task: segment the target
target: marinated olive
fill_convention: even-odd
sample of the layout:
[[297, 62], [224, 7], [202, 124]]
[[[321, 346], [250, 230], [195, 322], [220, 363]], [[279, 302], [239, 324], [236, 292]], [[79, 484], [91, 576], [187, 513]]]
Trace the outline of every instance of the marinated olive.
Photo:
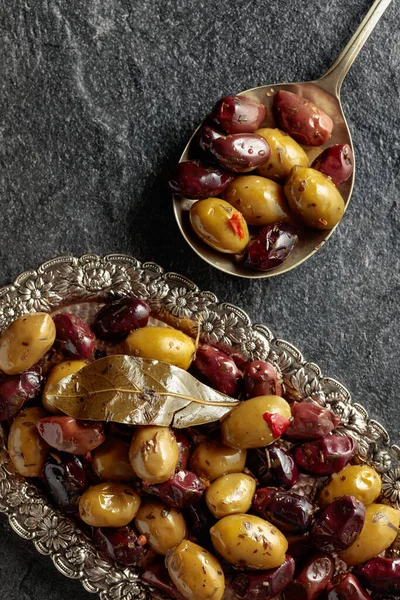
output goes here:
[[52, 317], [56, 327], [56, 340], [64, 352], [75, 358], [80, 358], [89, 359], [93, 353], [95, 345], [95, 337], [89, 326], [77, 316], [73, 314], [62, 313]]
[[294, 457], [297, 465], [303, 470], [318, 476], [330, 475], [343, 469], [350, 461], [357, 452], [358, 445], [352, 437], [335, 434], [329, 434], [323, 438], [312, 442], [307, 442], [299, 446], [294, 449]]
[[282, 596], [283, 600], [314, 600], [319, 597], [326, 587], [329, 582], [332, 578], [334, 571], [334, 560], [330, 555], [320, 552], [315, 554], [308, 560], [306, 564], [298, 574], [296, 578], [283, 592]]
[[23, 406], [27, 401], [36, 397], [40, 391], [43, 382], [43, 378], [40, 367], [35, 366], [21, 374], [4, 376], [0, 378], [0, 421], [13, 417]]
[[218, 560], [207, 550], [188, 540], [184, 540], [166, 556], [166, 565], [170, 576], [173, 582], [178, 589], [187, 600], [221, 600], [225, 589], [225, 580], [222, 568]]
[[166, 568], [164, 560], [158, 560], [146, 566], [146, 567], [142, 574], [142, 580], [150, 585], [157, 590], [163, 592], [162, 600], [164, 600], [164, 593], [170, 598], [174, 600], [186, 600], [185, 596], [181, 594], [173, 583]]
[[284, 263], [291, 255], [298, 241], [298, 229], [291, 224], [282, 222], [282, 223], [273, 224], [262, 228], [257, 237], [252, 240], [248, 247], [245, 262], [246, 267], [262, 271], [267, 271], [277, 267]]
[[126, 338], [130, 331], [147, 326], [150, 313], [150, 306], [145, 302], [135, 298], [127, 298], [103, 306], [97, 314], [93, 323], [92, 328], [98, 338], [103, 340], [112, 341], [120, 341]]
[[276, 181], [282, 181], [286, 179], [292, 167], [297, 165], [307, 167], [309, 166], [309, 161], [307, 155], [301, 146], [291, 137], [283, 131], [273, 128], [258, 129], [255, 133], [263, 137], [267, 142], [271, 149], [271, 154], [269, 160], [257, 169], [257, 172], [264, 177], [267, 177]]
[[282, 186], [270, 179], [255, 175], [243, 175], [235, 178], [227, 187], [223, 195], [224, 199], [235, 208], [241, 212], [248, 225], [259, 226], [263, 226], [273, 224], [288, 219], [290, 212], [284, 195]]
[[213, 158], [209, 151], [210, 144], [215, 140], [219, 138], [224, 137], [222, 133], [213, 127], [207, 126], [207, 125], [201, 128], [197, 136], [197, 142], [200, 153], [203, 158], [209, 160]]
[[223, 419], [221, 424], [222, 440], [224, 444], [233, 448], [256, 448], [266, 446], [271, 443], [280, 436], [289, 423], [288, 419], [292, 416], [289, 404], [282, 397], [270, 395], [256, 397], [243, 402], [236, 407]]
[[209, 117], [212, 122], [219, 127], [226, 133], [230, 134], [245, 133], [253, 133], [260, 125], [264, 120], [266, 116], [266, 109], [264, 105], [256, 102], [250, 98], [243, 95], [224, 96], [219, 100], [214, 107]]
[[145, 558], [148, 553], [148, 549], [147, 540], [145, 536], [137, 534], [131, 526], [117, 528], [95, 528], [93, 536], [93, 541], [99, 550], [111, 558], [123, 564], [135, 566], [140, 564]]
[[288, 542], [288, 554], [296, 559], [302, 559], [306, 556], [309, 556], [311, 552], [315, 550], [315, 547], [308, 532], [302, 532], [300, 533], [286, 533], [285, 536]]
[[245, 513], [250, 509], [256, 488], [256, 479], [243, 473], [232, 473], [223, 476], [214, 481], [207, 489], [205, 496], [207, 505], [212, 514], [218, 519], [231, 514], [240, 513]]
[[310, 527], [314, 515], [316, 511], [316, 507], [304, 497], [290, 491], [282, 490], [272, 487], [267, 487], [258, 489], [254, 498], [253, 505], [254, 510], [266, 519], [283, 531], [295, 532], [304, 531]]
[[190, 462], [191, 468], [199, 477], [212, 481], [223, 475], [230, 473], [238, 473], [242, 472], [245, 466], [246, 458], [246, 450], [240, 449], [233, 449], [216, 440], [214, 441], [205, 441], [201, 443], [195, 448]]
[[136, 516], [135, 520], [135, 524], [139, 532], [146, 536], [149, 545], [153, 550], [162, 555], [166, 555], [169, 550], [181, 542], [187, 535], [187, 528], [183, 516], [179, 510], [166, 505], [158, 501], [148, 501], [142, 503]]
[[70, 360], [68, 361], [64, 361], [53, 366], [48, 375], [42, 396], [42, 404], [48, 411], [54, 414], [60, 414], [61, 412], [54, 404], [54, 398], [51, 394], [51, 388], [67, 376], [77, 372], [88, 365], [83, 360]]
[[205, 489], [205, 486], [196, 474], [185, 470], [175, 472], [172, 478], [165, 482], [160, 484], [150, 485], [144, 482], [143, 489], [145, 493], [156, 495], [164, 502], [170, 506], [178, 508], [182, 508], [190, 505], [194, 503], [199, 502]]
[[377, 557], [368, 561], [367, 563], [356, 569], [355, 573], [366, 587], [374, 592], [389, 594], [400, 594], [400, 559], [387, 558], [383, 557]]
[[207, 547], [211, 545], [209, 534], [210, 528], [215, 524], [216, 520], [215, 518], [209, 510], [207, 506], [203, 494], [203, 496], [199, 503], [188, 506], [184, 511], [185, 518], [191, 533], [197, 542]]
[[277, 567], [284, 562], [288, 544], [283, 534], [270, 523], [258, 517], [247, 514], [234, 514], [221, 518], [210, 530], [211, 539], [215, 549], [225, 560], [234, 565], [246, 568], [263, 570]]
[[331, 146], [322, 152], [311, 165], [311, 167], [321, 172], [332, 180], [335, 185], [339, 186], [350, 177], [353, 171], [354, 159], [352, 151], [348, 144], [338, 144]]
[[138, 427], [132, 439], [129, 451], [129, 458], [133, 469], [137, 476], [148, 483], [161, 483], [170, 479], [174, 474], [179, 458], [179, 450], [177, 442], [172, 430], [167, 427], [151, 426], [143, 426]]
[[137, 330], [130, 333], [125, 342], [125, 350], [127, 354], [141, 357], [152, 360], [158, 360], [184, 369], [188, 369], [193, 359], [195, 352], [195, 345], [193, 339], [182, 332], [174, 328], [154, 326], [155, 327], [145, 327]]
[[81, 497], [79, 503], [79, 514], [81, 519], [87, 524], [93, 527], [122, 527], [128, 524], [135, 516], [138, 511], [141, 502], [140, 497], [133, 489], [125, 484], [110, 482], [104, 482], [88, 488]]
[[330, 552], [345, 550], [356, 540], [360, 533], [364, 524], [365, 518], [365, 507], [360, 501], [351, 496], [342, 496], [330, 504], [317, 519], [313, 525], [311, 532], [312, 538], [315, 545], [319, 550]]
[[278, 125], [298, 142], [303, 145], [316, 146], [320, 146], [326, 143], [331, 136], [333, 128], [333, 124], [332, 120], [328, 115], [309, 100], [291, 92], [280, 89], [274, 97], [274, 110]]
[[129, 458], [129, 443], [126, 442], [116, 437], [108, 437], [104, 443], [94, 450], [92, 467], [95, 472], [102, 480], [109, 481], [131, 481], [137, 478], [132, 468]]
[[350, 566], [358, 565], [367, 561], [378, 555], [389, 547], [396, 538], [398, 531], [400, 519], [400, 511], [395, 509], [390, 506], [381, 504], [370, 504], [366, 509], [364, 525], [359, 536], [353, 544], [341, 553], [341, 558]]
[[8, 451], [12, 462], [17, 472], [26, 477], [37, 477], [41, 476], [48, 452], [48, 444], [42, 439], [37, 430], [36, 426], [40, 419], [46, 416], [47, 413], [41, 407], [32, 407], [24, 410], [16, 417], [11, 426], [8, 437]]
[[340, 422], [340, 418], [328, 409], [309, 402], [294, 403], [291, 408], [293, 418], [289, 426], [284, 433], [284, 437], [289, 440], [295, 442], [305, 440], [314, 440], [328, 435], [334, 428], [338, 426]]
[[37, 429], [41, 437], [52, 447], [60, 451], [79, 455], [83, 455], [92, 450], [104, 442], [105, 438], [103, 425], [99, 422], [89, 421], [80, 421], [68, 416], [53, 416], [40, 419], [37, 423]]
[[381, 479], [378, 473], [371, 467], [367, 465], [349, 465], [337, 473], [334, 473], [329, 481], [322, 489], [319, 495], [318, 501], [321, 507], [325, 507], [337, 498], [348, 495], [354, 497], [366, 506], [374, 502], [381, 492]]
[[327, 600], [372, 600], [370, 595], [362, 588], [359, 582], [353, 574], [349, 573], [341, 573], [330, 582], [328, 584], [326, 588], [326, 596]]
[[293, 212], [306, 226], [322, 230], [333, 228], [341, 219], [344, 213], [344, 201], [340, 193], [333, 182], [321, 172], [312, 168], [296, 166], [291, 169], [290, 174], [284, 186], [284, 192], [290, 207]]
[[9, 327], [0, 337], [0, 370], [9, 375], [22, 373], [28, 370], [44, 356], [54, 343], [56, 333], [56, 329], [52, 318], [46, 313], [39, 312], [22, 316], [12, 323]]
[[281, 565], [275, 568], [260, 572], [244, 571], [238, 573], [233, 580], [231, 586], [233, 590], [240, 600], [269, 600], [277, 596], [289, 585], [293, 578], [295, 570], [295, 562], [291, 556], [286, 555], [285, 560]]
[[217, 196], [223, 192], [227, 186], [233, 179], [234, 175], [225, 171], [217, 166], [207, 163], [203, 163], [197, 160], [189, 160], [178, 163], [171, 172], [168, 183], [172, 192], [178, 196], [193, 199], [205, 199], [210, 197]]
[[239, 393], [242, 376], [233, 359], [221, 351], [207, 344], [200, 344], [196, 351], [196, 356], [193, 365], [196, 374], [200, 374], [200, 378], [219, 391], [230, 396], [235, 396]]
[[271, 363], [263, 360], [256, 360], [246, 364], [243, 372], [245, 390], [247, 398], [265, 395], [281, 395], [281, 386], [277, 383], [278, 376], [277, 372]]
[[270, 470], [273, 475], [276, 482], [281, 486], [286, 487], [290, 487], [294, 486], [298, 479], [299, 475], [297, 467], [290, 453], [284, 448], [276, 444], [268, 446], [265, 451]]
[[224, 253], [235, 254], [239, 254], [243, 252], [249, 240], [249, 235], [247, 225], [242, 214], [234, 208], [227, 202], [218, 198], [210, 198], [205, 200], [201, 200], [192, 205], [190, 212], [190, 222], [195, 232], [206, 244], [219, 251]]
[[45, 480], [55, 503], [67, 514], [74, 514], [78, 512], [78, 506], [80, 497], [88, 486], [86, 474], [82, 463], [79, 457], [72, 455], [56, 456], [52, 456], [45, 466], [43, 472]]

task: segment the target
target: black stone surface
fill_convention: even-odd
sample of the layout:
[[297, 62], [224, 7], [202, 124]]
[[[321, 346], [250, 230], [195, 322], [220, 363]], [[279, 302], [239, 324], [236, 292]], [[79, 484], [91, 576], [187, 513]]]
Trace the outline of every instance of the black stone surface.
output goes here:
[[[3, 0], [0, 4], [0, 102], [0, 284], [10, 283], [19, 272], [60, 254], [124, 252], [192, 277], [200, 286], [246, 309], [254, 320], [266, 323], [275, 333], [297, 345], [308, 359], [318, 362], [325, 373], [340, 380], [369, 411], [388, 428], [394, 441], [400, 442], [398, 411], [400, 346], [399, 329], [400, 279], [399, 25], [400, 3], [392, 2], [342, 85], [342, 103], [353, 137], [358, 168], [352, 202], [337, 232], [319, 253], [296, 270], [277, 278], [254, 282], [232, 278], [210, 268], [189, 249], [177, 230], [165, 181], [168, 170], [178, 158], [189, 135], [220, 96], [270, 82], [311, 80], [321, 75], [339, 53], [371, 5], [371, 0], [290, 1], [188, 0], [71, 0]], [[80, 600], [92, 598], [78, 583], [64, 578], [30, 543], [19, 538], [0, 517], [0, 598], [10, 600]]]

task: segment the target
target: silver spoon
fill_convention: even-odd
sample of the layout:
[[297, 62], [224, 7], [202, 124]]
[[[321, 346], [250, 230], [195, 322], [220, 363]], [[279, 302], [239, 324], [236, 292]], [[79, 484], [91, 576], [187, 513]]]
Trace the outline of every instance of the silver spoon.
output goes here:
[[[340, 102], [340, 91], [342, 83], [353, 62], [391, 1], [392, 0], [376, 0], [351, 39], [337, 59], [321, 78], [311, 82], [274, 84], [253, 88], [240, 93], [264, 104], [267, 108], [267, 120], [263, 127], [275, 127], [272, 110], [272, 96], [280, 89], [287, 90], [308, 98], [327, 113], [332, 118], [334, 125], [333, 134], [328, 143], [317, 148], [311, 147], [306, 150], [311, 164], [315, 157], [329, 145], [349, 143], [354, 153], [351, 136]], [[298, 266], [310, 257], [325, 244], [336, 228], [326, 231], [308, 229], [306, 234], [302, 235], [291, 257], [280, 266], [270, 271], [264, 272], [254, 271], [245, 268], [239, 259], [216, 251], [204, 244], [193, 231], [189, 221], [188, 212], [194, 200], [183, 200], [174, 196], [173, 205], [176, 218], [183, 236], [195, 252], [208, 263], [221, 271], [244, 278], [262, 278], [274, 276], [288, 271]], [[340, 190], [345, 202], [345, 209], [349, 204], [354, 182], [354, 170], [352, 176], [344, 183]], [[189, 147], [198, 129], [197, 129], [190, 139], [179, 161], [189, 160]]]

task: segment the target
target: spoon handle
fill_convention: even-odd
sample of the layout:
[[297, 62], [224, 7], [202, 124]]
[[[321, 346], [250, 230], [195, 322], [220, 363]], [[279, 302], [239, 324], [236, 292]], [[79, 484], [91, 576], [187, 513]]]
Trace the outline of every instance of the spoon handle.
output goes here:
[[375, 0], [367, 14], [353, 36], [339, 56], [328, 70], [318, 81], [318, 85], [335, 96], [339, 97], [341, 85], [347, 73], [358, 54], [384, 12], [391, 2], [391, 0]]

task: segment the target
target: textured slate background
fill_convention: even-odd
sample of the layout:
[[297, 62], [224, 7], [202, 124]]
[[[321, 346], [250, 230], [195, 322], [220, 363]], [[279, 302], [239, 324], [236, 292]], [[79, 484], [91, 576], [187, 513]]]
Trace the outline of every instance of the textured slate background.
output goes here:
[[[326, 247], [298, 269], [276, 279], [254, 282], [234, 279], [212, 270], [189, 250], [177, 231], [165, 182], [168, 169], [176, 161], [190, 133], [220, 96], [265, 83], [308, 80], [321, 76], [347, 42], [371, 4], [371, 0], [332, 0], [327, 2], [200, 0], [72, 0], [0, 0], [0, 103], [0, 284], [10, 283], [18, 273], [58, 254], [126, 252], [189, 276], [201, 286], [245, 308], [256, 321], [265, 322], [278, 335], [297, 345], [308, 359], [317, 361], [326, 373], [340, 380], [390, 431], [394, 440], [400, 442], [398, 426], [400, 265], [399, 40], [400, 3], [392, 3], [349, 73], [342, 89], [342, 102], [353, 136], [357, 165], [357, 176], [352, 202], [339, 228]], [[49, 562], [15, 534], [0, 517], [0, 597], [10, 600], [82, 600], [92, 598], [78, 583], [64, 579]]]

